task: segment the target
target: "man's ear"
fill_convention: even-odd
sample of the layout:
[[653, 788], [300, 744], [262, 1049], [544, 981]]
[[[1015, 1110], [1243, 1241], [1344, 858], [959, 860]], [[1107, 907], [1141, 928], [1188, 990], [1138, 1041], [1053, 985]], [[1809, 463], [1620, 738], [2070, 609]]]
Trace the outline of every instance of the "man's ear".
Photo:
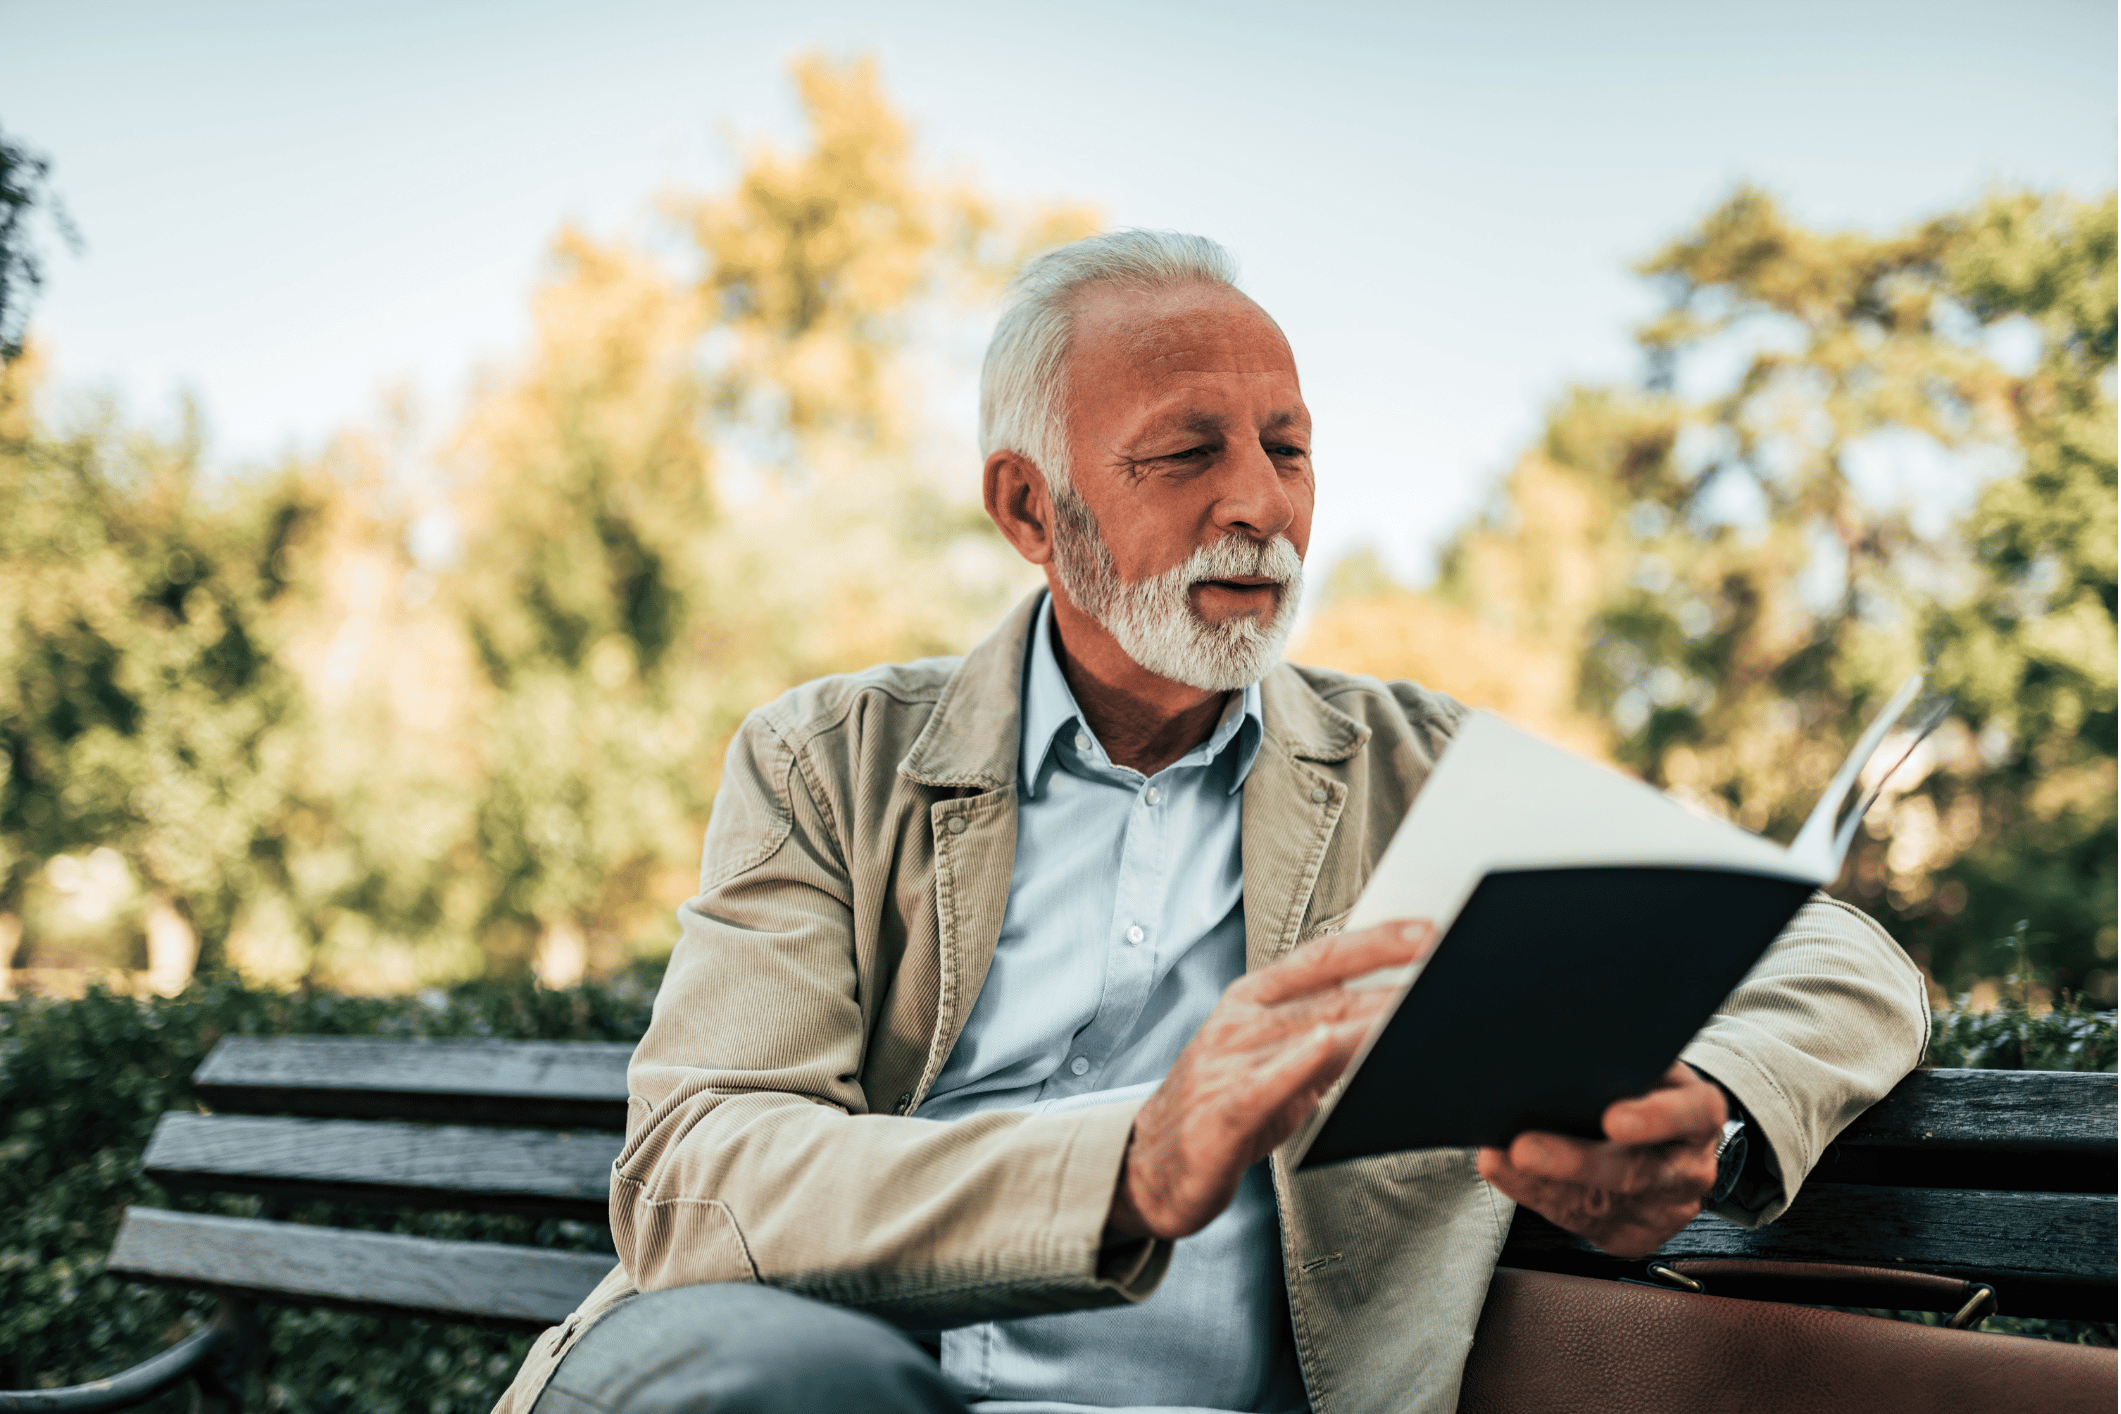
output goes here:
[[1000, 531], [1024, 559], [1037, 566], [1049, 563], [1053, 556], [1053, 516], [1051, 498], [1042, 472], [1016, 452], [1000, 449], [988, 457], [983, 470], [983, 492], [985, 509]]

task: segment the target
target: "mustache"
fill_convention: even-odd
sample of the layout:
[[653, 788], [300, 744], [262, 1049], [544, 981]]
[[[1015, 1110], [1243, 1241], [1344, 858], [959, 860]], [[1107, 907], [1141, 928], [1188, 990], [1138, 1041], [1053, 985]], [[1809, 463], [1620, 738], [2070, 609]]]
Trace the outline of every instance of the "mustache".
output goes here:
[[1171, 577], [1188, 586], [1202, 582], [1243, 577], [1268, 579], [1284, 590], [1301, 579], [1302, 560], [1287, 537], [1278, 535], [1267, 541], [1259, 541], [1240, 534], [1232, 534], [1213, 544], [1197, 548], [1187, 560], [1170, 573]]

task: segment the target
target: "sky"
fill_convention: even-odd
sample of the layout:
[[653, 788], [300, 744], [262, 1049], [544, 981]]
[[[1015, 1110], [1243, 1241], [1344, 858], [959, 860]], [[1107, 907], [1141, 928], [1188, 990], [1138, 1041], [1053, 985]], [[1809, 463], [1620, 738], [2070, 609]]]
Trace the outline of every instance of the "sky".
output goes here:
[[[726, 186], [750, 141], [801, 136], [786, 62], [798, 52], [874, 53], [926, 161], [1008, 197], [1086, 200], [1112, 223], [1201, 231], [1234, 249], [1250, 290], [1290, 333], [1318, 430], [1314, 564], [1367, 544], [1417, 582], [1440, 541], [1481, 506], [1567, 385], [1637, 377], [1630, 332], [1656, 301], [1629, 269], [1749, 180], [1813, 225], [1890, 231], [2012, 185], [2098, 194], [2116, 181], [2116, 10], [2110, 0], [1742, 5], [1704, 3], [1146, 3], [679, 3], [675, 0], [372, 0], [358, 7], [231, 0], [0, 0], [0, 130], [43, 149], [86, 249], [54, 247], [33, 324], [62, 395], [109, 391], [142, 417], [171, 417], [181, 392], [199, 400], [217, 460], [231, 467], [321, 445], [337, 427], [376, 419], [387, 390], [401, 386], [444, 423], [476, 370], [527, 347], [529, 293], [554, 233], [568, 220], [608, 235], [639, 227], [657, 191]], [[964, 420], [967, 487], [973, 478], [970, 369], [938, 407]]]

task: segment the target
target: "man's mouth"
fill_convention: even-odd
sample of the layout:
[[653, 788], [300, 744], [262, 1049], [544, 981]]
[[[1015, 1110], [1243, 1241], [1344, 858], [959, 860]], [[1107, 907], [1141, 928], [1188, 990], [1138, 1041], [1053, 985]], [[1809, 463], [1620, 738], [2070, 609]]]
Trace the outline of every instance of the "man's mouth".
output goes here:
[[1265, 576], [1241, 576], [1237, 577], [1202, 580], [1195, 583], [1203, 587], [1217, 587], [1240, 592], [1262, 589], [1280, 589], [1280, 580]]

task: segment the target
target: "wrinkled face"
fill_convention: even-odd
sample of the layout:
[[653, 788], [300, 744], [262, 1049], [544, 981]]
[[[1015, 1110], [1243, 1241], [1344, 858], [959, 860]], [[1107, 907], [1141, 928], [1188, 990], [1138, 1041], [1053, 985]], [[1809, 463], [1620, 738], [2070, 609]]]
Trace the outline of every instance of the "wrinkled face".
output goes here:
[[1107, 628], [1136, 662], [1161, 676], [1208, 690], [1228, 690], [1258, 680], [1276, 659], [1296, 613], [1313, 500], [1309, 415], [1301, 399], [1292, 353], [1278, 329], [1255, 304], [1232, 290], [1191, 286], [1150, 295], [1110, 288], [1091, 290], [1079, 310], [1067, 372], [1071, 489], [1055, 494], [1055, 567], [1072, 600]]

